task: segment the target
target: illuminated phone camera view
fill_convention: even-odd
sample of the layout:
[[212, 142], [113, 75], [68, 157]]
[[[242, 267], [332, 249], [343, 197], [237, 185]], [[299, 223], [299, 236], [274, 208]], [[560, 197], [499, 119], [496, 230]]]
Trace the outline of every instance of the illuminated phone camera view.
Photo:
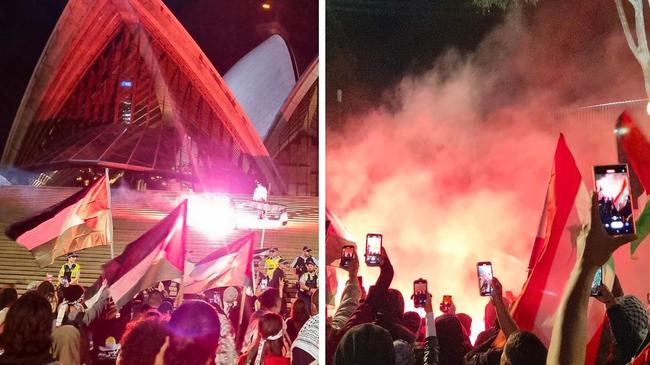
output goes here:
[[368, 264], [372, 264], [374, 265], [379, 264], [379, 258], [381, 251], [381, 236], [373, 235], [367, 235], [367, 256], [366, 260]]
[[477, 265], [479, 282], [480, 296], [487, 296], [491, 295], [492, 288], [490, 282], [492, 278], [492, 266], [487, 264]]
[[600, 295], [600, 294], [597, 288], [601, 285], [602, 281], [602, 267], [599, 267], [595, 274], [592, 284], [591, 289], [591, 294], [592, 296], [596, 296]]
[[419, 307], [423, 307], [426, 303], [427, 297], [427, 283], [425, 282], [417, 282], [415, 283], [414, 284], [414, 295], [415, 305]]
[[352, 261], [353, 260], [354, 252], [355, 248], [352, 246], [344, 246], [342, 249], [341, 266], [344, 267], [348, 267]]
[[599, 208], [600, 218], [607, 233], [611, 235], [616, 235], [629, 233], [633, 233], [634, 229], [631, 200], [629, 185], [629, 181], [626, 167], [624, 166], [599, 167], [595, 167], [595, 177]]

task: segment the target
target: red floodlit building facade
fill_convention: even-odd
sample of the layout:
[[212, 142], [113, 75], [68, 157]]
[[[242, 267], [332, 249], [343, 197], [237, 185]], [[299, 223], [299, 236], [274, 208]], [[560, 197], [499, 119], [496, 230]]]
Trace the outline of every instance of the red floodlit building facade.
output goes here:
[[[190, 35], [160, 0], [70, 0], [64, 10], [44, 49], [25, 92], [7, 141], [2, 159], [3, 167], [35, 172], [37, 177], [30, 182], [37, 185], [80, 185], [109, 168], [112, 177], [134, 189], [246, 192], [252, 190], [256, 179], [271, 185], [273, 194], [318, 196], [318, 60], [314, 60], [302, 75], [297, 75], [289, 46], [276, 34], [242, 58], [223, 78], [217, 71]], [[277, 77], [247, 80], [252, 71]], [[284, 72], [263, 72], [269, 62]]]

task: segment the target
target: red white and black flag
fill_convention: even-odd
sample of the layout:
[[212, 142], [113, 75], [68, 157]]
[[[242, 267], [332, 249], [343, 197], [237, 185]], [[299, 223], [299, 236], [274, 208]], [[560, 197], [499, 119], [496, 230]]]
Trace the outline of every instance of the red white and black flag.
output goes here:
[[141, 291], [152, 286], [161, 281], [168, 280], [181, 281], [184, 273], [186, 249], [186, 230], [187, 200], [185, 200], [162, 220], [126, 247], [123, 253], [103, 266], [103, 272], [98, 280], [86, 293], [86, 298], [98, 297], [99, 291], [108, 289], [118, 309], [127, 303]]
[[249, 279], [253, 270], [251, 266], [255, 233], [252, 232], [223, 247], [219, 248], [207, 256], [197, 263], [193, 265], [193, 269], [189, 269], [183, 280], [183, 293], [198, 293], [212, 288], [232, 286], [237, 287], [244, 287], [248, 277]]
[[64, 200], [35, 215], [13, 224], [5, 229], [5, 234], [30, 251], [41, 268], [53, 263], [56, 258], [71, 252], [102, 245], [112, 243], [112, 220], [109, 207], [110, 193], [106, 176], [103, 176], [93, 184], [83, 189]]
[[[529, 266], [531, 270], [521, 294], [515, 302], [511, 312], [520, 329], [534, 332], [546, 344], [550, 343], [551, 334], [564, 289], [575, 263], [577, 254], [580, 250], [579, 235], [586, 233], [582, 230], [590, 223], [590, 197], [576, 163], [563, 135], [559, 136], [538, 233], [534, 243]], [[585, 364], [592, 364], [598, 344], [605, 314], [602, 304], [592, 301], [588, 310], [587, 357]], [[606, 264], [603, 268], [603, 279], [610, 287], [614, 277]], [[495, 343], [501, 345], [506, 341], [502, 334]]]

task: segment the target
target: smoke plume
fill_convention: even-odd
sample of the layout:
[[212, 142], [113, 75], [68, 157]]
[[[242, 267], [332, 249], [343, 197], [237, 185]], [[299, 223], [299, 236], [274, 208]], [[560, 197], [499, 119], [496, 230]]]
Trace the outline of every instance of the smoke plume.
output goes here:
[[[617, 163], [614, 130], [615, 119], [570, 111], [577, 106], [644, 97], [641, 71], [624, 40], [613, 2], [578, 1], [574, 2], [545, 1], [528, 16], [514, 10], [498, 28], [488, 35], [477, 50], [469, 56], [450, 50], [436, 60], [435, 67], [426, 73], [408, 76], [394, 89], [387, 92], [391, 101], [359, 114], [348, 116], [341, 127], [327, 135], [327, 204], [355, 237], [362, 258], [367, 232], [383, 233], [385, 247], [397, 271], [392, 286], [402, 291], [409, 306], [413, 280], [422, 277], [428, 280], [435, 302], [439, 302], [444, 294], [452, 295], [458, 311], [470, 314], [473, 319], [473, 339], [483, 327], [483, 311], [488, 299], [479, 297], [476, 270], [476, 261], [490, 261], [505, 290], [512, 290], [517, 296], [526, 277], [526, 269], [541, 214], [558, 133], [563, 132], [581, 170], [586, 187], [592, 189], [591, 165]], [[374, 283], [379, 270], [362, 266], [365, 286]]]

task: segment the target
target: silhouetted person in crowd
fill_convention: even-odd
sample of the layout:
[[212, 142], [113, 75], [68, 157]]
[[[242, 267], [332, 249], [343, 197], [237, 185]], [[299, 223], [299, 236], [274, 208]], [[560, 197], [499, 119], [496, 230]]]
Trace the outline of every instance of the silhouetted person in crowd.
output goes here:
[[290, 365], [290, 360], [286, 355], [288, 352], [287, 344], [284, 342], [285, 336], [284, 326], [282, 317], [274, 313], [267, 313], [262, 316], [259, 321], [259, 326], [257, 338], [251, 347], [249, 352], [242, 355], [239, 360], [238, 365]]
[[601, 285], [599, 289], [601, 295], [595, 298], [605, 304], [611, 332], [613, 336], [614, 342], [605, 364], [626, 364], [647, 344], [649, 339], [648, 332], [648, 314], [641, 301], [633, 295], [626, 295], [615, 298], [612, 294], [607, 286]]
[[10, 308], [13, 304], [18, 298], [18, 294], [15, 288], [8, 287], [10, 288], [4, 288], [0, 293], [0, 334], [2, 331], [2, 327], [4, 324], [6, 317], [6, 315]]
[[168, 335], [167, 329], [163, 322], [157, 319], [151, 318], [129, 323], [123, 335], [119, 354], [116, 365], [153, 365]]
[[50, 353], [52, 342], [52, 314], [50, 305], [47, 300], [36, 292], [28, 292], [17, 300], [8, 311], [3, 334], [0, 337], [0, 348], [4, 348], [4, 353], [0, 357], [0, 364], [23, 365], [43, 365], [58, 364]]
[[471, 348], [463, 327], [460, 321], [456, 315], [449, 314], [445, 314], [436, 318], [435, 322], [436, 330], [440, 351], [439, 359], [441, 365], [463, 365], [465, 355]]
[[350, 328], [340, 341], [336, 350], [333, 365], [376, 365], [393, 364], [395, 357], [393, 346], [393, 338], [387, 330], [377, 325], [370, 323], [366, 323]]
[[206, 302], [198, 300], [184, 302], [173, 314], [168, 325], [170, 337], [168, 346], [164, 352], [164, 365], [214, 365], [220, 337], [220, 322], [216, 310]]
[[420, 327], [422, 320], [420, 316], [417, 312], [409, 311], [410, 312], [405, 312], [403, 316], [403, 322], [404, 326], [417, 336], [417, 335], [420, 331]]
[[471, 337], [471, 333], [472, 317], [465, 313], [458, 313], [457, 316], [463, 326], [464, 329], [467, 336], [467, 337]]
[[304, 302], [305, 301], [297, 300], [292, 304], [290, 317], [286, 320], [287, 332], [289, 339], [293, 342], [297, 336], [299, 331], [302, 327], [309, 319], [311, 315], [309, 310]]
[[509, 336], [502, 353], [501, 360], [501, 365], [542, 365], [546, 364], [547, 352], [546, 346], [542, 343], [540, 339], [532, 333], [527, 331], [516, 331]]

